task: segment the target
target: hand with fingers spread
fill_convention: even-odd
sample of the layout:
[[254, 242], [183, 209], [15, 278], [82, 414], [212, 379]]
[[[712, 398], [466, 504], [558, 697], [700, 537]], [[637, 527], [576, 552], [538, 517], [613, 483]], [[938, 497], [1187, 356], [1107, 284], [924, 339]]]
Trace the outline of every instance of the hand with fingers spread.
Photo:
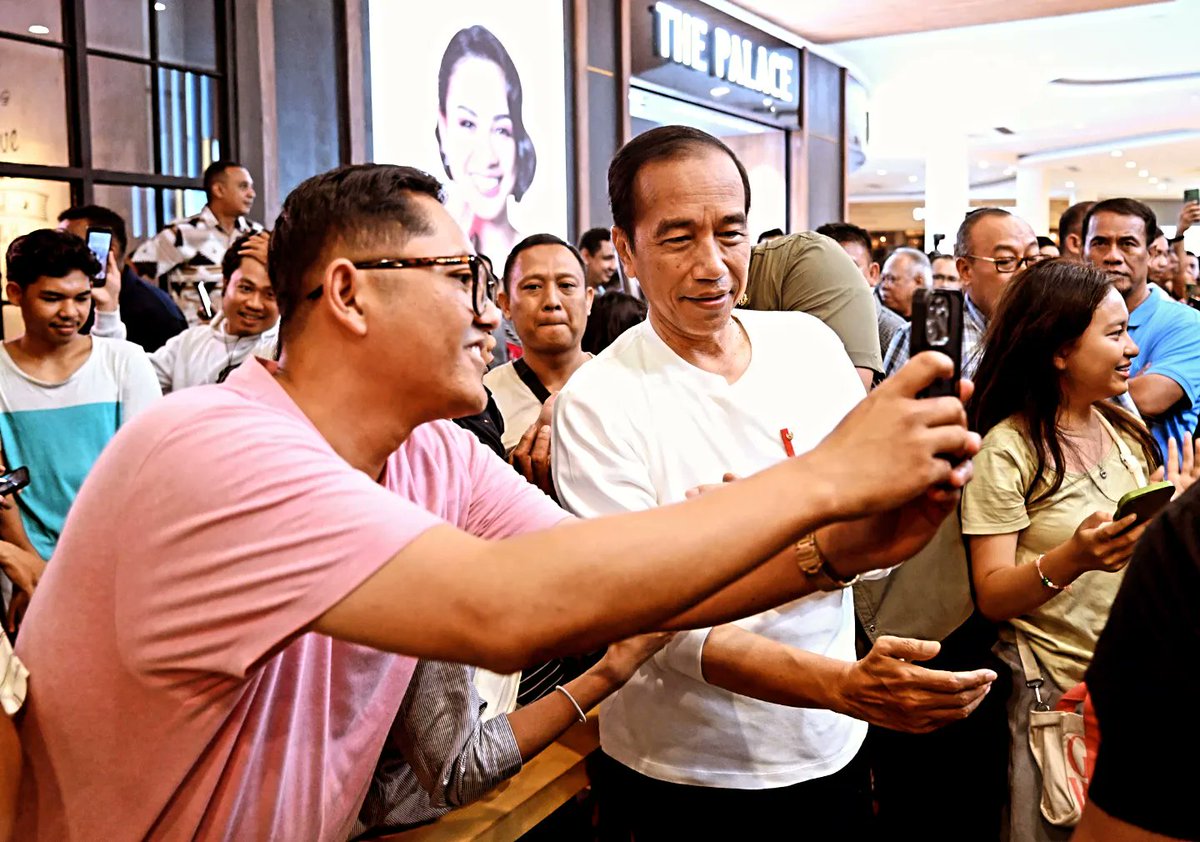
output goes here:
[[1193, 441], [1192, 434], [1184, 432], [1183, 437], [1182, 454], [1173, 436], [1168, 439], [1168, 450], [1165, 463], [1156, 470], [1151, 477], [1152, 482], [1167, 480], [1176, 486], [1175, 498], [1188, 489], [1200, 476], [1200, 441]]
[[538, 418], [523, 435], [509, 455], [510, 463], [531, 483], [553, 498], [555, 494], [551, 470], [551, 430], [550, 423], [555, 395], [551, 395], [544, 404]]
[[864, 399], [808, 457], [819, 465], [818, 472], [833, 478], [838, 495], [835, 505], [843, 519], [884, 512], [906, 505], [940, 486], [947, 491], [932, 494], [933, 509], [920, 502], [918, 508], [936, 517], [936, 510], [949, 511], [957, 500], [957, 493], [971, 477], [970, 457], [979, 451], [980, 437], [968, 430], [963, 402], [973, 391], [969, 381], [962, 381], [960, 398], [949, 397], [917, 399], [917, 394], [936, 379], [953, 375], [951, 359], [933, 351], [918, 355]]
[[969, 716], [984, 699], [998, 675], [990, 669], [955, 672], [928, 669], [913, 663], [930, 659], [940, 651], [940, 643], [882, 635], [864, 658], [847, 666], [846, 679], [840, 692], [842, 703], [839, 707], [842, 712], [873, 724], [909, 733], [924, 733]]

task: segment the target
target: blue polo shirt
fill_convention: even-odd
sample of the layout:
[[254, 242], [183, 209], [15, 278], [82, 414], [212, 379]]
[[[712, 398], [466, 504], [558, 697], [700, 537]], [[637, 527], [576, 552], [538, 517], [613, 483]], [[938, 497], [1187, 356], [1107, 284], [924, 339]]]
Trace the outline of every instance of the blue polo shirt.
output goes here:
[[1152, 293], [1129, 316], [1129, 333], [1140, 349], [1132, 364], [1134, 373], [1153, 373], [1167, 377], [1176, 382], [1184, 392], [1184, 399], [1165, 416], [1149, 425], [1165, 459], [1168, 437], [1174, 438], [1181, 447], [1184, 432], [1195, 433], [1200, 406], [1200, 311]]

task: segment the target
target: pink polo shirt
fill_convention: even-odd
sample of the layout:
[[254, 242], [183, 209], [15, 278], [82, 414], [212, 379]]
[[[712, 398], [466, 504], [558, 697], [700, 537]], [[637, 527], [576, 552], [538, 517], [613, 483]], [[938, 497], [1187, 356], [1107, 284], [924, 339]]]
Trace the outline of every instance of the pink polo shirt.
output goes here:
[[25, 760], [16, 839], [230, 839], [345, 840], [412, 672], [413, 659], [301, 631], [353, 590], [424, 530], [446, 521], [479, 536], [500, 537], [550, 526], [564, 518], [563, 511], [450, 421], [422, 425], [388, 461], [382, 484], [353, 469], [334, 452], [261, 363], [251, 361], [222, 384], [186, 390], [160, 401], [120, 431], [98, 460], [71, 509], [61, 540], [20, 633], [17, 651], [31, 672], [27, 707], [20, 725]]

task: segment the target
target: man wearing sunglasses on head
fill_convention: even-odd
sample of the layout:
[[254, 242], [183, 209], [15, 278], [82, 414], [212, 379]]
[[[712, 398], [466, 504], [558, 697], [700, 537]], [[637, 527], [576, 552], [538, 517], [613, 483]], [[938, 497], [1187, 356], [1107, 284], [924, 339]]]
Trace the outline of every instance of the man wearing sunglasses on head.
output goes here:
[[[971, 475], [969, 458], [980, 447], [958, 398], [916, 399], [917, 392], [951, 371], [948, 358], [925, 354], [851, 411], [816, 449], [684, 504], [590, 521], [576, 521], [450, 420], [484, 408], [485, 341], [500, 319], [488, 295], [495, 281], [444, 207], [438, 181], [411, 167], [358, 164], [313, 177], [292, 191], [274, 228], [268, 261], [281, 319], [282, 363], [252, 359], [218, 385], [185, 390], [148, 409], [110, 444], [85, 483], [23, 629], [17, 651], [38, 681], [20, 726], [26, 764], [15, 836], [31, 840], [189, 838], [346, 840], [418, 658], [465, 662], [508, 673], [561, 654], [587, 652], [638, 632], [712, 625], [790, 601], [898, 559], [895, 546], [863, 528], [914, 502], [944, 512]], [[797, 556], [819, 527], [828, 539], [823, 557]], [[563, 714], [580, 704], [566, 690], [552, 695]], [[111, 517], [136, 505], [137, 518]]]
[[[981, 208], [968, 214], [958, 229], [954, 252], [964, 298], [964, 312], [962, 362], [963, 377], [973, 376], [986, 328], [1004, 286], [1018, 271], [1045, 258], [1039, 252], [1038, 239], [1031, 226], [1022, 219], [1001, 208]], [[908, 362], [911, 337], [911, 323], [895, 334], [884, 360], [885, 375], [891, 376]]]

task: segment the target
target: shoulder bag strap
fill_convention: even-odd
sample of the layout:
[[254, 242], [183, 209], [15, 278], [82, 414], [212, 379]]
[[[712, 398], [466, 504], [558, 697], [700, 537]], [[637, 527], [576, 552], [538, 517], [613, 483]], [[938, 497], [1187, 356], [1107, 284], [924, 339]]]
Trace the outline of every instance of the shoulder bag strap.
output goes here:
[[539, 402], [544, 404], [550, 396], [550, 392], [539, 379], [537, 375], [523, 358], [519, 358], [513, 362], [514, 369], [518, 376]]
[[1024, 632], [1014, 627], [1015, 636], [1018, 653], [1026, 680], [1026, 686], [1034, 692], [1035, 700], [1034, 710], [1045, 711], [1050, 709], [1042, 698], [1041, 691], [1044, 682], [1040, 668], [1030, 646], [1028, 639]]

